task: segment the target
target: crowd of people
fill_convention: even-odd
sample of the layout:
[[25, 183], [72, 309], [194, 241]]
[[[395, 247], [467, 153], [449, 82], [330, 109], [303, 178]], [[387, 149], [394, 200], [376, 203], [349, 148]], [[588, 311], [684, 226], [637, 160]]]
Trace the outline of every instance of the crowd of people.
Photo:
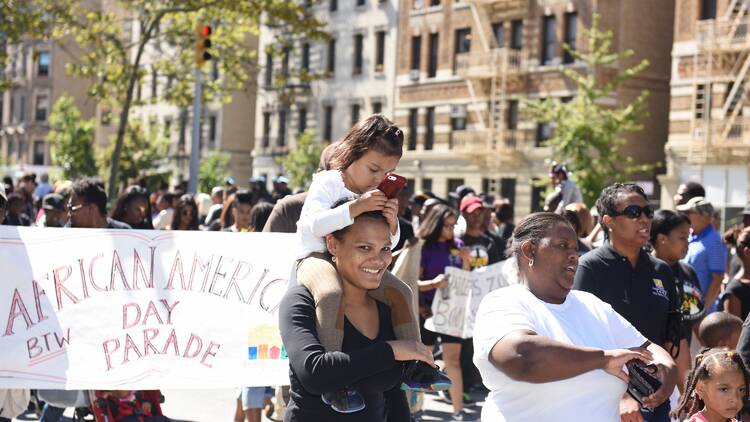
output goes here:
[[[279, 325], [290, 363], [290, 385], [284, 392], [285, 421], [407, 421], [421, 418], [424, 393], [437, 394], [452, 407], [451, 421], [478, 420], [474, 399], [487, 396], [480, 416], [484, 421], [581, 420], [638, 422], [750, 420], [743, 412], [750, 378], [745, 364], [750, 358], [750, 328], [742, 325], [750, 310], [750, 205], [742, 211], [742, 223], [721, 233], [717, 214], [701, 185], [692, 182], [681, 185], [674, 199], [675, 210], [656, 209], [639, 185], [617, 182], [603, 189], [594, 207], [588, 208], [566, 165], [555, 163], [550, 170], [552, 188], [542, 211], [515, 220], [513, 202], [462, 184], [444, 199], [430, 192], [406, 192], [389, 199], [378, 187], [386, 175], [397, 169], [403, 146], [403, 132], [379, 114], [358, 122], [344, 139], [327, 147], [308, 191], [292, 193], [284, 176], [275, 177], [270, 193], [263, 178], [252, 177], [249, 189], [239, 189], [231, 176], [208, 194], [187, 194], [182, 187], [149, 191], [143, 183], [126, 187], [111, 207], [101, 180], [89, 178], [52, 183], [29, 173], [15, 181], [6, 178], [0, 193], [0, 224], [48, 227], [298, 233], [297, 258], [289, 289], [279, 308]], [[476, 272], [499, 263], [507, 285], [484, 296], [476, 315], [472, 339], [437, 333], [429, 323], [435, 298], [449, 291], [448, 267]], [[236, 421], [259, 421], [272, 393], [265, 387], [248, 387], [238, 392]], [[645, 394], [635, 394], [631, 382], [633, 367], [642, 368], [658, 382]], [[41, 420], [58, 422], [63, 409], [46, 406]]]

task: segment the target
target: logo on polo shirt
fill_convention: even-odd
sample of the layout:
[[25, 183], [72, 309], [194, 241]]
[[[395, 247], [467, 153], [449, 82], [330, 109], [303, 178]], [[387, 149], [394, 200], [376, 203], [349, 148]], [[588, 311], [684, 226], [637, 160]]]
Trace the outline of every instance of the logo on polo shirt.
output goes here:
[[652, 289], [652, 293], [665, 299], [669, 300], [667, 292], [665, 288], [664, 287], [663, 282], [659, 279], [653, 278], [655, 279], [652, 279], [654, 283], [654, 285]]

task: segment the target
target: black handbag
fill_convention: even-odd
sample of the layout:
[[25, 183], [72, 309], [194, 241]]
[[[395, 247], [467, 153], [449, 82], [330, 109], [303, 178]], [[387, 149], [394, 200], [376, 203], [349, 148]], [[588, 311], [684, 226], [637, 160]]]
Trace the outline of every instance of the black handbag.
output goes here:
[[647, 365], [639, 360], [635, 359], [630, 361], [626, 365], [629, 376], [628, 393], [642, 405], [645, 398], [651, 395], [661, 387], [661, 383], [659, 379], [654, 376], [656, 369], [655, 365]]

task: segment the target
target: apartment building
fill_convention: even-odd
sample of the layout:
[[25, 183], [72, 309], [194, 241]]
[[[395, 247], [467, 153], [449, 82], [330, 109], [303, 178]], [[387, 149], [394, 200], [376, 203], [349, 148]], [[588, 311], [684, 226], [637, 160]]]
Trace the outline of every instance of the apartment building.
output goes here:
[[15, 174], [30, 171], [41, 174], [49, 171], [50, 162], [49, 147], [47, 140], [49, 125], [48, 119], [53, 105], [58, 98], [64, 95], [70, 95], [81, 112], [83, 118], [92, 118], [96, 112], [96, 104], [86, 96], [87, 85], [84, 81], [67, 76], [65, 66], [76, 52], [70, 44], [63, 48], [57, 43], [34, 40], [26, 40], [18, 44], [7, 47], [9, 62], [5, 74], [11, 84], [10, 89], [0, 93], [0, 156], [4, 162], [0, 163], [6, 173]]
[[739, 0], [707, 0], [695, 1], [677, 0], [672, 61], [671, 100], [669, 119], [669, 137], [666, 147], [667, 173], [662, 179], [662, 205], [669, 206], [679, 184], [691, 180], [701, 182], [706, 188], [708, 198], [717, 206], [727, 211], [726, 217], [730, 217], [748, 202], [748, 166], [750, 162], [750, 111], [746, 84], [750, 67], [750, 48], [748, 2]]
[[[633, 100], [644, 89], [650, 91], [643, 131], [629, 135], [624, 151], [638, 162], [663, 162], [668, 126], [671, 33], [674, 14], [674, 0], [660, 0], [657, 5], [650, 0], [400, 0], [400, 26], [396, 86], [397, 105], [394, 118], [407, 134], [406, 147], [398, 172], [408, 177], [413, 189], [431, 191], [443, 197], [463, 183], [476, 189], [512, 199], [518, 216], [539, 209], [543, 189], [533, 183], [548, 172], [551, 149], [542, 145], [555, 129], [547, 122], [532, 121], [522, 110], [526, 99], [557, 98], [564, 101], [576, 95], [575, 86], [560, 73], [563, 68], [572, 68], [582, 72], [590, 71], [563, 50], [563, 42], [581, 50], [587, 48], [580, 27], [590, 27], [594, 11], [601, 15], [601, 27], [614, 32], [613, 50], [634, 49], [636, 56], [619, 64], [623, 68], [646, 58], [651, 66], [620, 89], [610, 103]], [[655, 180], [645, 175], [641, 183], [653, 191]], [[603, 79], [615, 69], [601, 69]]]
[[[307, 130], [313, 132], [317, 142], [327, 143], [341, 139], [355, 122], [373, 113], [382, 113], [392, 117], [394, 110], [394, 86], [396, 72], [398, 16], [399, 0], [319, 0], [307, 2], [318, 19], [328, 24], [326, 29], [331, 36], [329, 40], [321, 42], [299, 39], [294, 40], [294, 47], [281, 56], [266, 53], [267, 47], [280, 44], [280, 34], [268, 27], [262, 27], [259, 45], [260, 65], [264, 68], [259, 76], [256, 112], [256, 129], [253, 171], [254, 175], [265, 175], [268, 179], [285, 171], [276, 160], [294, 148], [297, 137]], [[279, 87], [277, 76], [288, 74], [291, 67], [323, 76], [311, 83], [304, 84], [292, 77], [285, 85]]]

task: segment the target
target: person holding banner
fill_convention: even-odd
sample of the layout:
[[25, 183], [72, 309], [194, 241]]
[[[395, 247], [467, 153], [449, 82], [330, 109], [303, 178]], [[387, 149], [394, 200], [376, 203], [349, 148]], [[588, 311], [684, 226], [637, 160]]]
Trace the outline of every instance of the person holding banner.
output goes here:
[[482, 420], [515, 422], [540, 421], [576, 422], [582, 420], [602, 422], [620, 422], [619, 404], [627, 388], [628, 376], [624, 371], [624, 365], [633, 359], [655, 364], [662, 383], [661, 388], [644, 400], [647, 406], [657, 406], [673, 391], [676, 379], [675, 363], [664, 349], [648, 340], [609, 305], [590, 293], [572, 290], [578, 264], [577, 235], [565, 218], [557, 214], [545, 212], [532, 214], [523, 219], [514, 230], [511, 249], [519, 267], [521, 283], [492, 291], [484, 298], [478, 310], [474, 327], [475, 362], [490, 393], [482, 410]]
[[[370, 211], [353, 218], [355, 223], [326, 236], [326, 245], [332, 264], [341, 280], [344, 335], [341, 350], [327, 350], [321, 343], [316, 326], [316, 303], [309, 289], [302, 285], [295, 285], [288, 290], [281, 302], [279, 310], [281, 335], [290, 363], [290, 400], [284, 418], [285, 422], [352, 421], [364, 422], [409, 421], [409, 411], [405, 395], [399, 388], [405, 361], [419, 360], [434, 366], [431, 350], [418, 341], [396, 340], [392, 323], [392, 311], [389, 306], [372, 298], [367, 291], [377, 288], [392, 258], [391, 250], [390, 227], [382, 212]], [[358, 403], [324, 402], [321, 398], [328, 392], [342, 390], [351, 385], [364, 398], [360, 406], [341, 407]]]

